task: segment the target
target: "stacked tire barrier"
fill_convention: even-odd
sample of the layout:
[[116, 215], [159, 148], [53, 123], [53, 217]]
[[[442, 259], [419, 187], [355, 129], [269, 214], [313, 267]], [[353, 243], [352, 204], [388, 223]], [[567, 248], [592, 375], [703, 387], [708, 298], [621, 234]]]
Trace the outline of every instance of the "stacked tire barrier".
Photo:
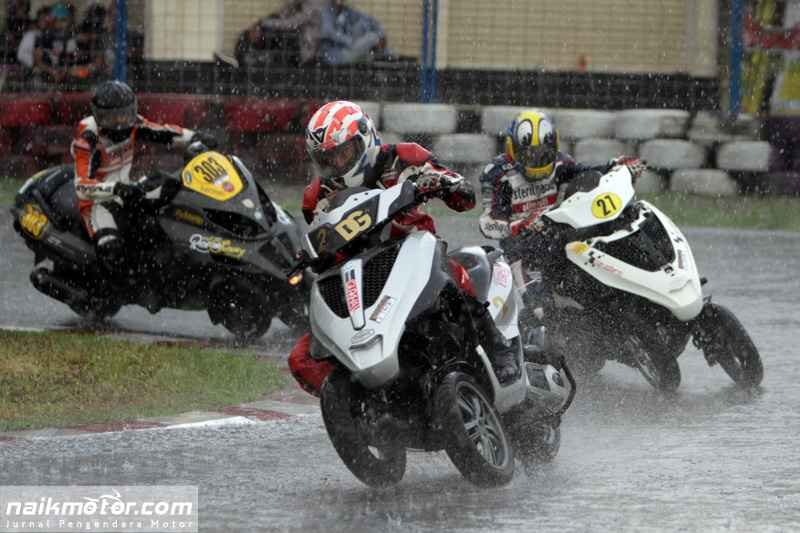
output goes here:
[[[682, 110], [638, 109], [615, 111], [551, 108], [544, 108], [545, 112], [553, 118], [560, 132], [562, 151], [587, 164], [601, 164], [618, 155], [635, 155], [648, 161], [649, 168], [635, 186], [642, 192], [658, 192], [666, 190], [687, 194], [732, 195], [751, 192], [789, 194], [800, 194], [800, 145], [796, 144], [800, 138], [800, 117], [783, 118], [778, 126], [771, 125], [773, 120], [743, 115], [732, 121], [707, 111], [694, 114]], [[381, 135], [391, 135], [391, 140], [425, 141], [443, 163], [475, 179], [491, 157], [504, 151], [504, 133], [514, 116], [525, 108], [510, 106], [437, 106], [435, 113], [430, 113], [433, 107], [422, 104], [402, 104], [384, 103], [382, 107]], [[781, 160], [775, 154], [788, 154]], [[478, 115], [471, 121], [469, 115]]]
[[[671, 191], [690, 194], [729, 195], [748, 193], [800, 195], [800, 116], [773, 116], [765, 118], [742, 114], [734, 120], [712, 113], [665, 109], [602, 110], [545, 108], [560, 130], [562, 150], [584, 163], [601, 164], [618, 155], [635, 155], [648, 161], [649, 170], [635, 184], [641, 192]], [[309, 99], [193, 95], [139, 94], [140, 113], [152, 120], [208, 130], [220, 140], [221, 150], [239, 156], [260, 178], [279, 183], [306, 183], [314, 173], [304, 152], [304, 127], [321, 102]], [[441, 162], [476, 181], [485, 165], [505, 149], [504, 136], [509, 123], [525, 107], [400, 103], [359, 102], [374, 121], [384, 142], [417, 141], [437, 155]], [[1, 96], [0, 102], [0, 177], [23, 177], [47, 167], [70, 160], [69, 145], [78, 121], [89, 114], [89, 93]], [[166, 146], [140, 143], [136, 170], [145, 173], [151, 168], [176, 169], [181, 165], [180, 152]]]

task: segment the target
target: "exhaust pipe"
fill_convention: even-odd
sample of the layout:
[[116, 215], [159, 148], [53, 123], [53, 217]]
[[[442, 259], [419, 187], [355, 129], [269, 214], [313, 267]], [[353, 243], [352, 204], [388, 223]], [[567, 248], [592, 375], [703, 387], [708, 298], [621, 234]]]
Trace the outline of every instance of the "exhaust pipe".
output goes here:
[[76, 312], [80, 314], [88, 312], [90, 308], [89, 296], [84, 292], [69, 285], [60, 279], [51, 271], [45, 268], [39, 268], [31, 273], [30, 279], [34, 287], [42, 293], [66, 304]]

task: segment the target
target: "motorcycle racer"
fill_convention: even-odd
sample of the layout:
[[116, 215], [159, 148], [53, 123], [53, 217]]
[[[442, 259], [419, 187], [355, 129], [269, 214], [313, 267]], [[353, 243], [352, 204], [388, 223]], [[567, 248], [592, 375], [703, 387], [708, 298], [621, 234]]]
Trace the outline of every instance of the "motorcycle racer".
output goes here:
[[[154, 141], [165, 144], [186, 145], [200, 139], [209, 149], [217, 146], [216, 140], [210, 135], [174, 125], [164, 125], [152, 122], [137, 114], [136, 96], [128, 85], [120, 81], [106, 81], [99, 85], [94, 92], [91, 102], [92, 115], [81, 120], [71, 150], [75, 165], [74, 180], [80, 216], [98, 255], [112, 271], [118, 271], [124, 262], [124, 247], [119, 225], [121, 221], [123, 203], [133, 203], [145, 193], [130, 176], [136, 140]], [[149, 191], [148, 196], [157, 195], [158, 191]]]
[[[475, 204], [475, 196], [470, 181], [439, 164], [431, 153], [416, 143], [382, 144], [370, 118], [358, 105], [343, 100], [325, 104], [311, 119], [306, 131], [307, 151], [320, 174], [305, 190], [302, 209], [306, 220], [309, 224], [329, 203], [336, 194], [350, 187], [360, 187], [386, 189], [407, 180], [415, 181], [420, 191], [442, 191], [439, 196], [447, 206], [456, 211], [471, 210]], [[451, 270], [470, 307], [470, 311], [477, 321], [479, 339], [492, 361], [500, 381], [507, 381], [518, 373], [515, 353], [508, 341], [496, 327], [483, 302], [478, 301], [474, 288], [465, 269], [451, 260]], [[312, 394], [318, 396], [323, 382], [332, 367], [328, 362], [317, 362], [309, 355], [308, 344], [311, 335], [306, 335], [297, 344], [289, 357], [290, 370], [302, 388]], [[426, 230], [435, 233], [435, 227], [432, 218], [414, 208], [393, 220], [390, 236], [396, 236], [409, 232]]]
[[635, 177], [639, 177], [646, 167], [644, 162], [635, 157], [622, 155], [602, 165], [592, 166], [576, 162], [571, 156], [560, 152], [560, 138], [555, 123], [541, 110], [530, 109], [518, 114], [512, 121], [506, 133], [506, 151], [496, 157], [485, 167], [480, 179], [484, 212], [479, 219], [480, 230], [485, 237], [499, 241], [512, 268], [517, 286], [526, 288], [525, 301], [540, 308], [547, 293], [541, 274], [533, 264], [525, 264], [530, 255], [520, 243], [520, 236], [547, 233], [547, 219], [540, 217], [543, 213], [561, 203], [565, 185], [579, 174], [589, 170], [597, 170], [603, 173], [618, 165], [626, 165]]

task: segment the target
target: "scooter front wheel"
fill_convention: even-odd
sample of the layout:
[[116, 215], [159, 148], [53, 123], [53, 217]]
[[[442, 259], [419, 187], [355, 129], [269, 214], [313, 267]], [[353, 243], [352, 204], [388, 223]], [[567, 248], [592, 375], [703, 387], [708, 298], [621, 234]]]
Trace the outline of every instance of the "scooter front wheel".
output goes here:
[[480, 487], [495, 487], [505, 485], [511, 481], [514, 471], [514, 454], [498, 411], [471, 376], [460, 372], [452, 372], [446, 376], [437, 390], [434, 399], [434, 426], [442, 437], [445, 450], [453, 463], [467, 480]]
[[376, 431], [373, 425], [369, 424], [367, 411], [368, 403], [359, 396], [360, 385], [351, 381], [351, 374], [344, 367], [336, 366], [326, 380], [322, 388], [320, 405], [324, 423], [330, 439], [339, 456], [351, 472], [361, 481], [370, 487], [381, 488], [391, 486], [400, 482], [404, 475], [406, 466], [406, 452], [405, 447], [389, 436]]
[[758, 351], [749, 335], [741, 323], [731, 311], [719, 304], [710, 302], [705, 305], [699, 320], [701, 331], [698, 336], [700, 345], [709, 364], [718, 363], [735, 383], [744, 387], [757, 387], [763, 379], [763, 365]]
[[248, 342], [252, 341], [264, 335], [270, 327], [273, 313], [268, 296], [254, 284], [244, 279], [231, 279], [218, 286], [214, 290], [212, 301], [208, 309], [209, 319], [215, 324], [221, 324], [235, 336]]

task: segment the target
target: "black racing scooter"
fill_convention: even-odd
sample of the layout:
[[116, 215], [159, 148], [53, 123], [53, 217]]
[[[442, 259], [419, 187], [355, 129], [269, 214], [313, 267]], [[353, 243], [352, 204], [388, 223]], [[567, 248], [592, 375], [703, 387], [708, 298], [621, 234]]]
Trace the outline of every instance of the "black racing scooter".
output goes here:
[[298, 331], [308, 330], [308, 295], [313, 275], [304, 271], [287, 280], [286, 273], [292, 270], [301, 232], [294, 217], [272, 201], [237, 156], [228, 156], [193, 145], [186, 150], [194, 156], [179, 173], [160, 172], [139, 182], [143, 189], [152, 193], [124, 206], [121, 229], [126, 245], [126, 270], [123, 276], [111, 270], [97, 257], [79, 217], [72, 164], [51, 168], [34, 175], [20, 189], [11, 208], [15, 228], [35, 254], [34, 265], [51, 259], [53, 268], [39, 267], [29, 277], [37, 290], [68, 305], [75, 313], [92, 320], [105, 320], [116, 314], [123, 305], [139, 305], [154, 313], [165, 307], [186, 310], [207, 310], [212, 323], [221, 324], [236, 336], [250, 341], [266, 333], [274, 316]]

